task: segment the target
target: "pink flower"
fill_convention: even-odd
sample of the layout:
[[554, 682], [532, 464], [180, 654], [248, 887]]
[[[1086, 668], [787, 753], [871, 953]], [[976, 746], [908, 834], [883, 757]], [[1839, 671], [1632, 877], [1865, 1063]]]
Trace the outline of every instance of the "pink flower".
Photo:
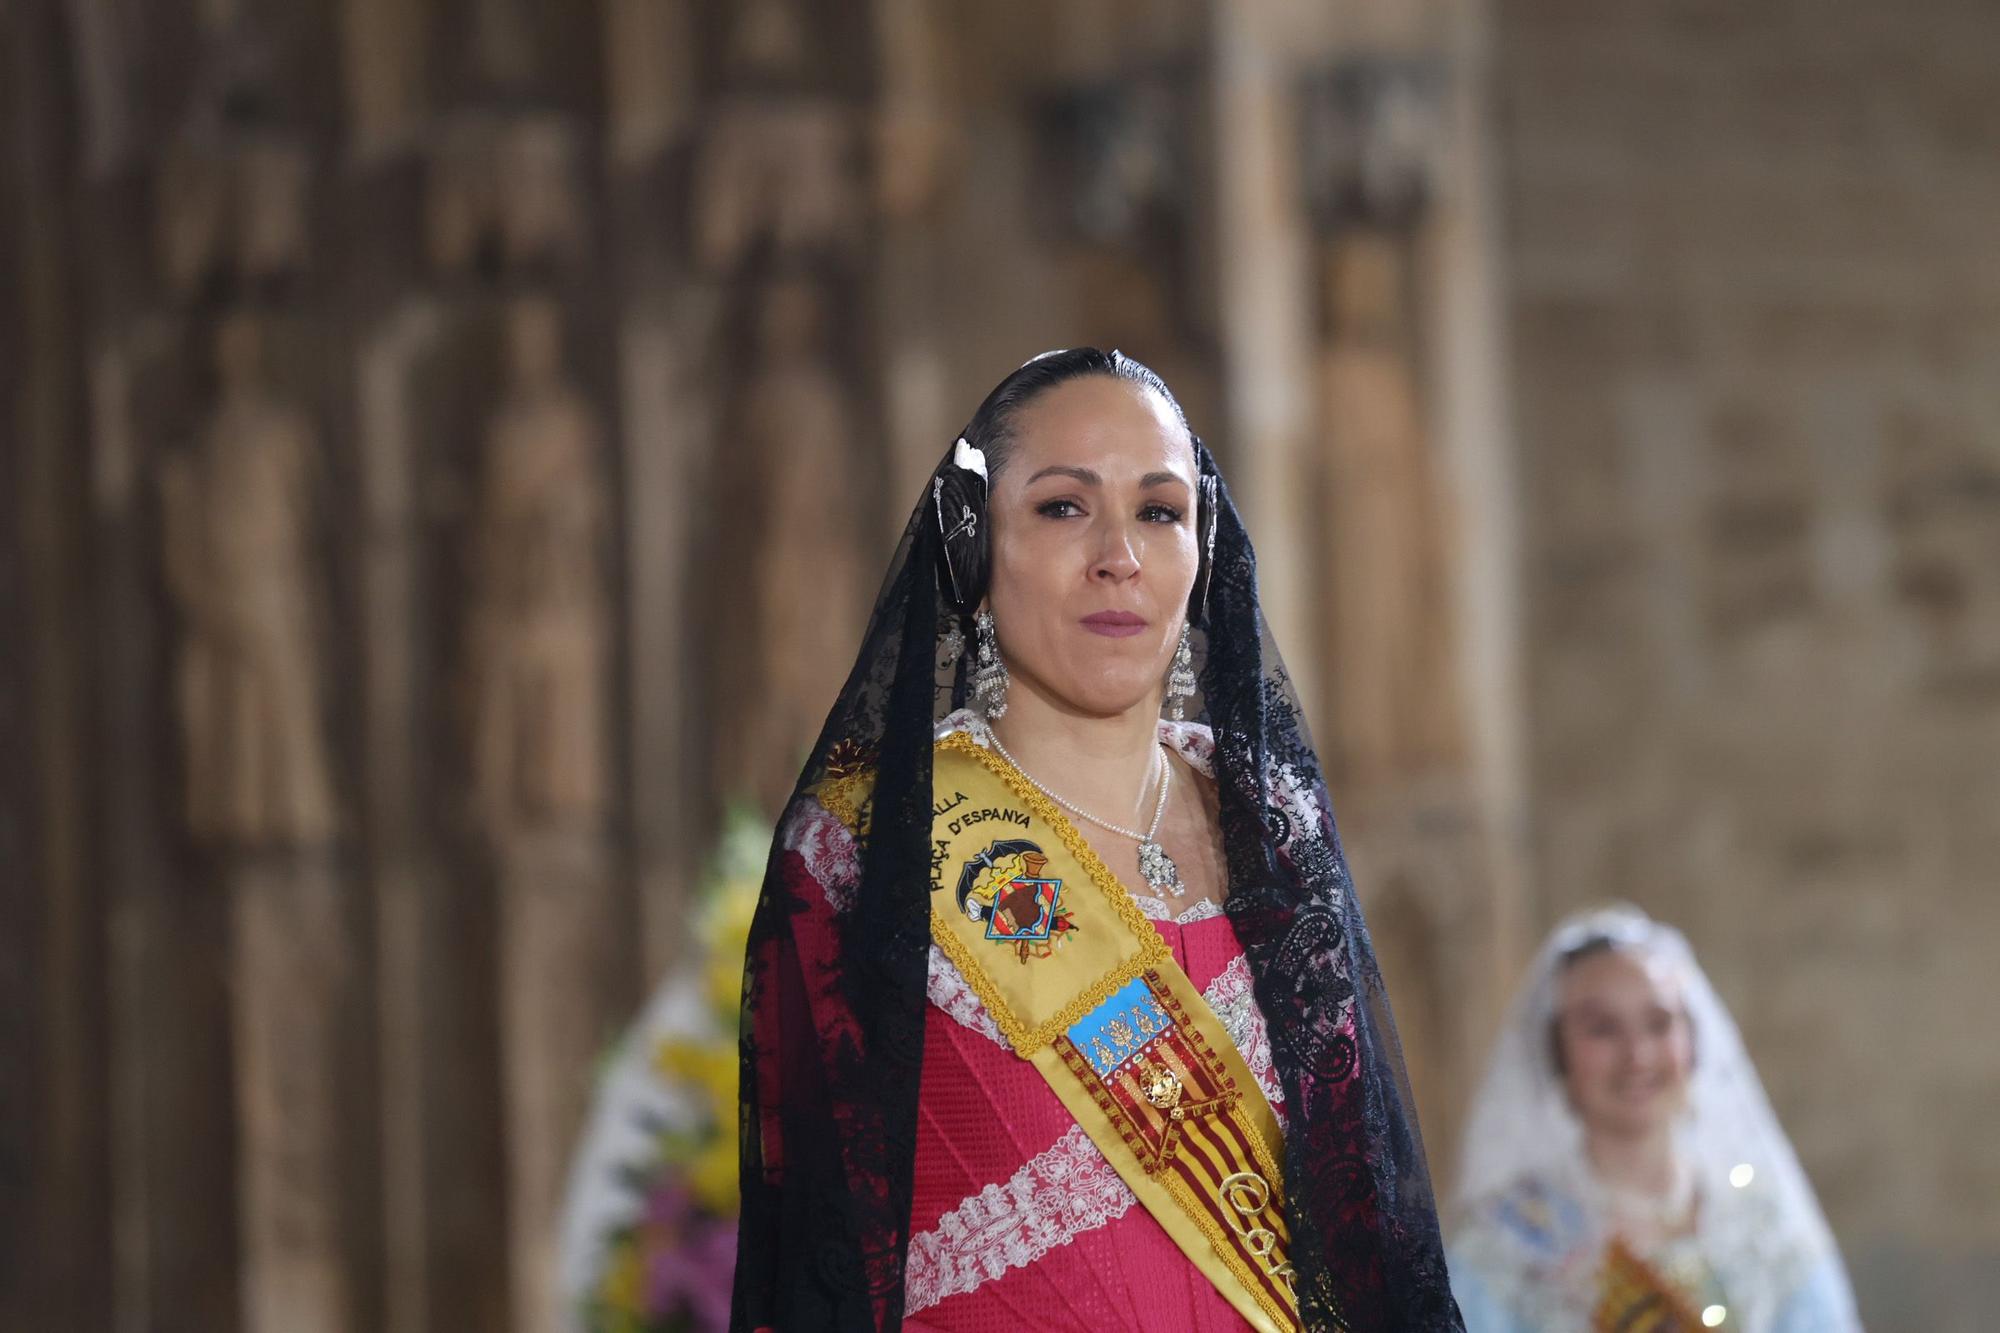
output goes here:
[[649, 1256], [647, 1296], [648, 1318], [657, 1319], [684, 1312], [691, 1320], [691, 1328], [702, 1333], [724, 1333], [729, 1324], [737, 1235], [733, 1220], [703, 1220], [694, 1224], [676, 1238], [679, 1243], [657, 1248]]

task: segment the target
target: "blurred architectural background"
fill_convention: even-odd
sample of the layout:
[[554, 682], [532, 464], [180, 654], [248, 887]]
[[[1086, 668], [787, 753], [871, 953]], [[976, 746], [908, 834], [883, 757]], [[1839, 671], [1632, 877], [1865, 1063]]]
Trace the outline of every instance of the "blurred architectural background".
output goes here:
[[1987, 0], [1638, 4], [1623, 0], [586, 0], [14, 0], [0, 32], [0, 1327], [225, 1332], [546, 1328], [552, 1215], [598, 1053], [688, 936], [684, 893], [729, 803], [779, 799], [847, 666], [877, 577], [921, 480], [992, 381], [1049, 345], [1116, 344], [1162, 371], [1216, 450], [1259, 543], [1270, 614], [1309, 702], [1398, 1012], [1440, 1180], [1497, 1008], [1539, 932], [1572, 906], [1623, 896], [1684, 927], [1735, 1011], [1846, 1248], [1873, 1329], [1972, 1330], [2000, 1298], [1999, 1002], [2000, 894], [2000, 273], [1987, 238], [2000, 207], [2000, 11]]

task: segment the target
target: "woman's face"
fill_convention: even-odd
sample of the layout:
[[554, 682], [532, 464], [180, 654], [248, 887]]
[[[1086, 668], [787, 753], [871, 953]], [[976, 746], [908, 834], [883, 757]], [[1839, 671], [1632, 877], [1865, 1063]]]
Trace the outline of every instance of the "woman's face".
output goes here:
[[1157, 700], [1183, 623], [1199, 562], [1195, 526], [1195, 467], [1189, 438], [1172, 408], [1156, 394], [1116, 378], [1091, 376], [1065, 382], [1039, 395], [1015, 416], [1013, 447], [991, 489], [992, 567], [988, 600], [1001, 650], [1017, 688], [1031, 689], [1066, 712], [1108, 717]]
[[1681, 991], [1671, 971], [1659, 961], [1625, 950], [1609, 949], [1577, 960], [1562, 974], [1556, 1030], [1569, 1100], [1589, 1132], [1624, 1137], [1649, 1134], [1669, 1126], [1684, 1106], [1693, 1058], [1691, 1032]]

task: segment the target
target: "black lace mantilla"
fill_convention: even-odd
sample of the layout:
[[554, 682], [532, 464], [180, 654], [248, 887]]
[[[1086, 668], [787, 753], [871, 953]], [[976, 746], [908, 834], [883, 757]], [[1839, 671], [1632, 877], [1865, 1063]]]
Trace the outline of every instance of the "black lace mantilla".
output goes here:
[[[743, 1205], [732, 1327], [741, 1330], [886, 1330], [901, 1327], [926, 1006], [933, 726], [965, 700], [964, 669], [940, 663], [939, 544], [928, 483], [884, 584], [858, 658], [800, 779], [768, 864], [745, 967], [741, 1119]], [[1231, 887], [1225, 908], [1246, 951], [1271, 1036], [1289, 1117], [1285, 1173], [1295, 1262], [1306, 1327], [1368, 1333], [1441, 1333], [1463, 1327], [1450, 1293], [1431, 1187], [1382, 979], [1350, 884], [1320, 769], [1297, 700], [1259, 612], [1252, 544], [1223, 488], [1205, 624], [1197, 627], [1201, 714], [1215, 734], [1215, 776]], [[876, 769], [869, 823], [855, 862], [831, 885], [824, 866], [810, 868], [791, 837], [823, 783], [863, 763]]]

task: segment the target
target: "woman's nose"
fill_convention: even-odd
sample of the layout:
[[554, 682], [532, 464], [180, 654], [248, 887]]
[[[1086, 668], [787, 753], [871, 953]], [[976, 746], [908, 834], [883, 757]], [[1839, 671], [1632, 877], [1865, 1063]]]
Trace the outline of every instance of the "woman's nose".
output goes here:
[[1113, 525], [1103, 534], [1101, 547], [1092, 568], [1093, 577], [1106, 582], [1120, 582], [1130, 579], [1140, 571], [1141, 563], [1135, 543], [1122, 525]]

